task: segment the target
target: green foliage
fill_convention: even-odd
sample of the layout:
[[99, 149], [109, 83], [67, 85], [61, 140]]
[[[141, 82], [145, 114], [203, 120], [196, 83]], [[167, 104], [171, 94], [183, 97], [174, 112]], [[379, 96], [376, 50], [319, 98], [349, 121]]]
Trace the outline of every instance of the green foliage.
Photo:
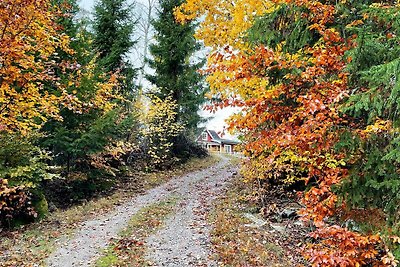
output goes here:
[[40, 219], [44, 218], [48, 213], [49, 211], [49, 206], [45, 196], [42, 192], [38, 191], [40, 192], [34, 192], [33, 195], [31, 202], [32, 202], [32, 206], [37, 215], [37, 218]]
[[132, 14], [133, 6], [128, 4], [126, 0], [99, 0], [95, 6], [93, 29], [94, 29], [94, 48], [99, 52], [100, 65], [103, 66], [105, 72], [119, 72], [123, 77], [120, 81], [123, 94], [132, 96], [134, 87], [133, 80], [136, 76], [136, 72], [131, 63], [126, 59], [129, 52], [136, 43], [132, 38], [133, 31], [136, 23], [133, 18]]
[[[53, 134], [46, 137], [43, 143], [47, 148], [53, 152], [55, 163], [62, 165], [67, 165], [67, 173], [73, 170], [75, 167], [80, 168], [84, 167], [82, 163], [89, 160], [90, 156], [104, 151], [109, 144], [126, 137], [135, 121], [133, 115], [129, 114], [122, 114], [119, 108], [102, 115], [95, 112], [88, 114], [74, 114], [63, 122], [56, 122], [52, 129]], [[77, 165], [79, 162], [81, 165]]]
[[[97, 4], [94, 25], [90, 25], [87, 20], [76, 18], [79, 10], [76, 0], [50, 0], [64, 14], [57, 19], [57, 31], [67, 34], [71, 40], [70, 45], [74, 52], [68, 53], [59, 49], [46, 58], [34, 59], [46, 61], [44, 73], [54, 74], [54, 78], [43, 83], [42, 91], [65, 98], [58, 108], [60, 117], [46, 121], [39, 134], [31, 131], [28, 135], [21, 136], [19, 132], [11, 133], [0, 132], [0, 179], [7, 181], [7, 185], [0, 189], [2, 206], [7, 201], [10, 212], [7, 220], [15, 219], [25, 212], [29, 215], [31, 209], [27, 209], [30, 201], [40, 217], [47, 212], [48, 206], [46, 198], [50, 195], [47, 186], [56, 185], [60, 187], [53, 191], [65, 193], [57, 196], [65, 202], [90, 197], [104, 189], [108, 190], [115, 182], [110, 176], [114, 176], [125, 159], [122, 154], [129, 153], [130, 145], [123, 142], [130, 139], [132, 129], [137, 126], [137, 120], [134, 113], [126, 108], [132, 104], [125, 99], [132, 99], [134, 71], [126, 57], [134, 43], [131, 38], [134, 25], [130, 16], [131, 6], [126, 5], [125, 1], [102, 1]], [[0, 208], [0, 216], [2, 221], [6, 213]], [[60, 176], [70, 179], [58, 179], [50, 180]], [[87, 29], [95, 29], [93, 33]], [[34, 117], [33, 121], [39, 119]]]
[[306, 18], [301, 16], [301, 11], [299, 7], [286, 5], [281, 5], [272, 13], [256, 19], [255, 23], [249, 30], [247, 34], [247, 40], [251, 43], [255, 45], [263, 44], [264, 45], [271, 48], [275, 48], [284, 42], [283, 50], [290, 53], [294, 53], [307, 46], [311, 46], [317, 42], [320, 37], [318, 33], [309, 29], [309, 22]]
[[[82, 110], [78, 111], [65, 108], [61, 110], [62, 121], [51, 120], [43, 127], [44, 136], [41, 145], [54, 154], [53, 162], [65, 168], [63, 174], [68, 176], [73, 171], [87, 171], [98, 168], [106, 168], [105, 164], [91, 164], [91, 156], [105, 151], [107, 146], [119, 140], [126, 139], [135, 122], [133, 113], [126, 110], [127, 102], [118, 95], [121, 84], [114, 84], [110, 82], [110, 74], [105, 74], [104, 71], [117, 71], [116, 66], [104, 65], [106, 54], [100, 54], [100, 58], [96, 56], [97, 51], [93, 51], [93, 39], [100, 38], [87, 30], [89, 26], [86, 21], [78, 21], [74, 24], [67, 24], [65, 31], [75, 34], [73, 44], [76, 52], [73, 57], [78, 66], [70, 71], [80, 73], [80, 80], [78, 84], [70, 86], [70, 72], [60, 75], [63, 83], [68, 84], [68, 90], [78, 98], [83, 104]], [[109, 12], [113, 11], [106, 8], [112, 1], [98, 5], [102, 16]], [[114, 64], [123, 64], [123, 53], [118, 56], [119, 62]], [[112, 8], [121, 8], [122, 2], [117, 5]], [[124, 15], [129, 14], [128, 10], [123, 10]], [[124, 53], [130, 49], [125, 47]], [[110, 51], [115, 48], [110, 47]]]
[[4, 179], [8, 179], [9, 185], [14, 186], [37, 187], [43, 180], [55, 178], [57, 176], [51, 173], [51, 168], [47, 163], [51, 158], [49, 154], [35, 144], [37, 140], [37, 136], [33, 135], [29, 136], [25, 136], [5, 134], [0, 134], [0, 141], [2, 145], [0, 147], [0, 176]]
[[388, 140], [392, 139], [388, 135], [385, 139], [383, 136], [373, 134], [367, 141], [361, 142], [358, 148], [360, 155], [359, 159], [351, 168], [349, 177], [345, 180], [340, 189], [348, 204], [358, 208], [380, 208], [393, 218], [397, 210], [400, 198], [400, 180], [398, 177], [399, 164], [394, 160], [385, 156], [389, 152], [393, 149]]
[[200, 49], [200, 45], [195, 41], [194, 37], [195, 23], [181, 24], [175, 20], [173, 12], [175, 8], [184, 2], [181, 0], [162, 0], [160, 3], [160, 10], [157, 19], [152, 23], [156, 32], [155, 37], [156, 43], [151, 45], [149, 49], [152, 56], [152, 60], [148, 60], [150, 67], [155, 70], [155, 74], [145, 76], [149, 81], [158, 88], [159, 92], [157, 94], [162, 100], [170, 96], [177, 104], [177, 121], [184, 125], [189, 130], [194, 131], [200, 120], [198, 113], [201, 104], [205, 102], [204, 95], [206, 89], [203, 83], [203, 77], [197, 72], [204, 64], [203, 60], [194, 64], [194, 53]]
[[382, 7], [379, 3], [370, 5], [361, 5], [359, 13], [354, 15], [364, 20], [360, 25], [346, 27], [347, 35], [358, 34], [355, 41], [356, 46], [346, 54], [352, 60], [347, 66], [350, 76], [351, 95], [342, 107], [343, 113], [360, 128], [352, 133], [346, 130], [337, 146], [338, 152], [346, 154], [349, 161], [349, 176], [338, 190], [345, 201], [350, 207], [366, 209], [377, 208], [385, 212], [386, 222], [396, 232], [398, 217], [398, 207], [400, 203], [400, 180], [399, 176], [400, 164], [399, 120], [400, 100], [400, 83], [398, 79], [400, 72], [400, 62], [398, 56], [400, 52], [399, 40], [400, 28], [398, 7]]
[[37, 145], [39, 134], [33, 134], [26, 136], [7, 134], [3, 133], [0, 136], [1, 147], [0, 145], [0, 224], [8, 227], [16, 225], [20, 223], [26, 223], [31, 221], [37, 217], [41, 217], [46, 214], [48, 209], [46, 200], [41, 192], [41, 185], [45, 182], [59, 177], [54, 166], [48, 165], [52, 158], [45, 150]]
[[208, 150], [202, 147], [196, 143], [194, 141], [196, 137], [192, 136], [188, 133], [182, 133], [177, 136], [173, 138], [172, 143], [173, 141], [172, 154], [178, 157], [182, 163], [186, 162], [188, 160], [193, 157], [202, 158], [207, 156], [208, 154]]
[[56, 6], [60, 7], [64, 15], [58, 18], [58, 19], [57, 23], [63, 28], [62, 30], [69, 36], [75, 36], [77, 32], [79, 27], [79, 23], [76, 23], [75, 18], [75, 17], [79, 11], [79, 7], [77, 1], [78, 0], [52, 0], [52, 3]]

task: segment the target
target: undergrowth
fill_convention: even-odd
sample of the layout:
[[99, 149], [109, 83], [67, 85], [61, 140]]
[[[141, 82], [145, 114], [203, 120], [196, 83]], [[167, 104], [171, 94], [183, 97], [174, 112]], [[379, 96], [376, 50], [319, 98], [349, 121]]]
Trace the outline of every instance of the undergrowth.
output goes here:
[[170, 179], [175, 176], [183, 175], [190, 172], [209, 167], [220, 160], [216, 157], [209, 157], [202, 159], [193, 159], [182, 165], [170, 170], [161, 171], [153, 173], [136, 173], [143, 183], [130, 185], [130, 184], [122, 185], [111, 195], [91, 200], [64, 210], [57, 210], [49, 214], [46, 218], [39, 222], [28, 225], [22, 226], [12, 231], [7, 231], [0, 229], [0, 266], [4, 267], [19, 266], [31, 266], [31, 263], [42, 264], [44, 260], [56, 247], [57, 241], [63, 238], [69, 238], [74, 233], [81, 222], [95, 218], [95, 217], [108, 212], [117, 205], [122, 203], [128, 199], [133, 197], [138, 193], [166, 182]]
[[296, 266], [285, 254], [288, 248], [284, 248], [274, 241], [269, 232], [265, 227], [249, 227], [251, 221], [245, 218], [244, 214], [250, 210], [254, 210], [254, 207], [249, 203], [245, 201], [243, 196], [249, 189], [242, 183], [238, 176], [233, 183], [225, 196], [219, 198], [214, 210], [210, 215], [210, 220], [214, 227], [211, 233], [213, 246], [215, 253], [215, 259], [220, 266], [260, 266], [283, 267]]

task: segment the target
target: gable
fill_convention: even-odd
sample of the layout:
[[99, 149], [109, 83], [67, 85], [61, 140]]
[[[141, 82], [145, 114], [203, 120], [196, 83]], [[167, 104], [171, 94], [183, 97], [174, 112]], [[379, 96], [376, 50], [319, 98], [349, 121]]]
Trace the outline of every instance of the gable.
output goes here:
[[208, 130], [204, 129], [199, 135], [197, 138], [197, 141], [205, 141], [210, 142], [212, 141], [212, 137], [209, 132]]
[[196, 140], [199, 142], [213, 142], [221, 144], [232, 145], [236, 145], [240, 143], [239, 141], [231, 140], [227, 139], [223, 139], [219, 136], [217, 132], [213, 130], [210, 130], [204, 129], [198, 136]]
[[216, 141], [220, 141], [221, 138], [219, 136], [216, 131], [212, 130], [207, 130], [207, 131], [210, 135], [212, 139]]

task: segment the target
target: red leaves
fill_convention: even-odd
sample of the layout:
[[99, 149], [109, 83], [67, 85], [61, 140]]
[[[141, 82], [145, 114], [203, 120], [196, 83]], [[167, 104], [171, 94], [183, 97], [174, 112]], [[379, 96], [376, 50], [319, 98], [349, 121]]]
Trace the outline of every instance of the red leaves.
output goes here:
[[[331, 217], [341, 213], [345, 203], [338, 203], [338, 198], [331, 188], [338, 185], [348, 176], [347, 164], [351, 164], [351, 159], [345, 162], [345, 156], [336, 152], [335, 147], [344, 128], [353, 127], [345, 116], [340, 115], [340, 105], [349, 94], [348, 77], [346, 66], [353, 59], [344, 53], [358, 45], [354, 40], [357, 36], [343, 37], [340, 30], [346, 26], [336, 23], [343, 20], [337, 9], [337, 2], [331, 1], [301, 0], [273, 0], [274, 10], [279, 10], [284, 4], [297, 12], [296, 17], [307, 20], [308, 30], [313, 37], [294, 52], [289, 38], [284, 41], [273, 36], [285, 36], [286, 32], [292, 26], [286, 15], [270, 10], [260, 16], [278, 16], [281, 23], [278, 27], [271, 26], [268, 30], [258, 32], [261, 36], [258, 46], [253, 43], [243, 46], [237, 46], [235, 51], [226, 47], [213, 54], [207, 71], [210, 75], [209, 82], [219, 100], [215, 107], [238, 104], [230, 98], [234, 95], [239, 99], [242, 110], [241, 116], [235, 116], [230, 123], [230, 128], [241, 132], [245, 138], [245, 152], [251, 159], [245, 172], [246, 180], [286, 179], [292, 174], [291, 181], [306, 180], [312, 186], [304, 195], [303, 203], [305, 207], [302, 212], [304, 219], [313, 221], [317, 229], [314, 236], [319, 242], [310, 246], [305, 253], [314, 266], [358, 266], [363, 264], [382, 265], [382, 261], [376, 251], [381, 239], [371, 236], [363, 236], [348, 230], [327, 225], [327, 221], [332, 221]], [[263, 37], [271, 38], [271, 47], [265, 47]], [[374, 126], [371, 131], [385, 129], [383, 124]], [[363, 22], [356, 21], [349, 26], [355, 26]], [[262, 36], [263, 32], [273, 32], [266, 36]], [[225, 47], [223, 42], [217, 47]], [[241, 43], [247, 40], [236, 40]]]
[[306, 258], [311, 262], [313, 266], [358, 266], [376, 263], [376, 259], [381, 256], [377, 249], [381, 242], [380, 237], [376, 235], [366, 236], [350, 231], [337, 225], [320, 228], [310, 235], [319, 242], [318, 243], [310, 245], [305, 249]]

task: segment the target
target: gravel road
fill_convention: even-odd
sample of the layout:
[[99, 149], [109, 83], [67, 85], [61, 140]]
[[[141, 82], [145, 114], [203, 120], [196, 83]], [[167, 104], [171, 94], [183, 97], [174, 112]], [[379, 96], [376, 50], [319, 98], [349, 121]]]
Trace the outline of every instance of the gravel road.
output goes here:
[[197, 181], [186, 186], [180, 187], [177, 193], [184, 199], [179, 203], [180, 207], [173, 217], [166, 221], [164, 228], [148, 238], [147, 243], [149, 253], [145, 257], [156, 266], [180, 267], [187, 266], [218, 266], [210, 258], [210, 246], [209, 233], [210, 227], [207, 222], [207, 216], [213, 201], [222, 191], [230, 177], [232, 177], [232, 173], [236, 172], [237, 168], [230, 166], [229, 168], [226, 161], [217, 167], [211, 168], [202, 173], [201, 177], [197, 176]]
[[209, 253], [209, 242], [208, 238], [209, 228], [206, 222], [206, 213], [210, 206], [212, 200], [221, 190], [226, 181], [232, 176], [232, 172], [236, 172], [236, 168], [229, 165], [228, 159], [224, 158], [214, 166], [182, 176], [174, 178], [164, 185], [154, 188], [139, 196], [117, 207], [114, 211], [93, 220], [84, 222], [75, 235], [70, 239], [61, 243], [54, 253], [47, 260], [47, 266], [54, 267], [63, 267], [90, 266], [100, 256], [100, 252], [109, 244], [110, 239], [117, 236], [119, 232], [126, 227], [131, 217], [144, 207], [163, 200], [172, 194], [177, 194], [183, 199], [175, 215], [166, 222], [165, 228], [149, 238], [147, 244], [150, 252], [145, 256], [156, 266], [216, 266], [213, 262], [208, 259]]

